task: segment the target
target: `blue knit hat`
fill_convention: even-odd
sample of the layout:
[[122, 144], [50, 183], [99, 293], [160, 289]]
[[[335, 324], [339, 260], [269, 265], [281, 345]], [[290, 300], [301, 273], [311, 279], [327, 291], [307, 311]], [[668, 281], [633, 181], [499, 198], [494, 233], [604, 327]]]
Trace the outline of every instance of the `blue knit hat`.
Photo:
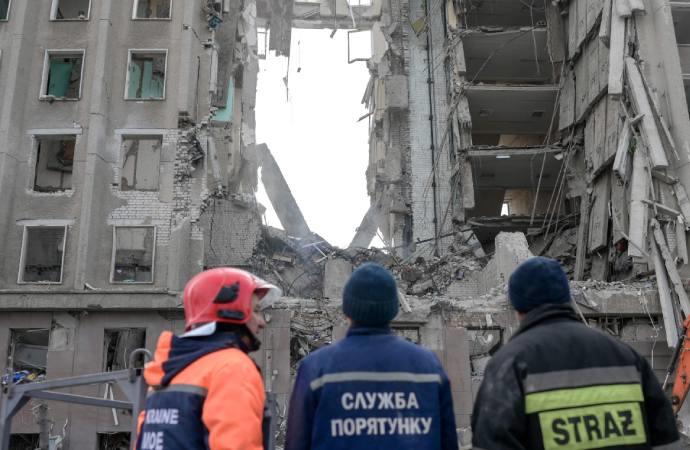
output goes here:
[[357, 325], [371, 327], [379, 327], [388, 325], [397, 314], [399, 301], [396, 283], [390, 272], [381, 266], [373, 263], [366, 263], [354, 271], [344, 288], [343, 295], [343, 313]]
[[509, 298], [515, 310], [522, 313], [526, 313], [535, 308], [545, 304], [565, 304], [571, 301], [570, 289], [568, 279], [557, 260], [539, 256], [528, 259], [517, 268], [509, 278]]

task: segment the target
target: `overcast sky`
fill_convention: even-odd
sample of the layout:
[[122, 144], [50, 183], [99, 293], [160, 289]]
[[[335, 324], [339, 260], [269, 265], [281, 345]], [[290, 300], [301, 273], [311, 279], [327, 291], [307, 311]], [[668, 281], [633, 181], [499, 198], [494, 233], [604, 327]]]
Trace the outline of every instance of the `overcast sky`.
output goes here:
[[[287, 71], [288, 59], [269, 54], [266, 60], [260, 60], [256, 111], [257, 123], [257, 143], [266, 143], [273, 153], [310, 228], [334, 245], [347, 247], [369, 206], [365, 174], [368, 162], [368, 119], [357, 123], [357, 119], [367, 112], [361, 101], [369, 76], [365, 61], [348, 64], [347, 30], [338, 30], [333, 38], [329, 37], [332, 30], [313, 30], [293, 29], [289, 72], [288, 93], [283, 80]], [[264, 189], [260, 185], [258, 199], [267, 209], [266, 217], [269, 225], [280, 227], [280, 223], [272, 210]]]

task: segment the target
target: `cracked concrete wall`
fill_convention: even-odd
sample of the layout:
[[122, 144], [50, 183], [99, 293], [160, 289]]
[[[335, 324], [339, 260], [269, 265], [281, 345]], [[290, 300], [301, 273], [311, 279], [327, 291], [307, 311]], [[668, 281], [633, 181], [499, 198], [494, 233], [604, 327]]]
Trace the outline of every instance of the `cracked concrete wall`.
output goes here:
[[[3, 105], [0, 111], [0, 134], [6, 143], [0, 152], [0, 199], [4, 212], [0, 228], [8, 237], [0, 246], [3, 255], [7, 255], [0, 264], [0, 278], [3, 288], [15, 287], [19, 265], [22, 229], [17, 221], [25, 219], [58, 219], [71, 221], [68, 231], [63, 282], [57, 289], [82, 288], [85, 283], [98, 287], [108, 288], [113, 224], [155, 224], [159, 227], [155, 286], [166, 286], [167, 247], [173, 199], [173, 166], [178, 115], [182, 113], [194, 116], [197, 102], [201, 111], [208, 110], [207, 102], [208, 71], [200, 70], [199, 91], [195, 93], [197, 55], [202, 65], [207, 65], [208, 54], [189, 30], [183, 30], [183, 22], [207, 36], [199, 10], [200, 2], [176, 2], [170, 21], [131, 21], [131, 2], [93, 2], [90, 20], [81, 22], [49, 22], [50, 2], [13, 2], [9, 21], [0, 24], [0, 46], [4, 63], [0, 65]], [[120, 192], [116, 184], [121, 149], [119, 130], [136, 131], [161, 130], [165, 138], [158, 192]], [[31, 185], [36, 148], [33, 135], [77, 132], [72, 191], [59, 195], [32, 192]], [[45, 49], [66, 49], [85, 49], [84, 66], [80, 101], [39, 101]], [[165, 101], [124, 101], [126, 66], [129, 49], [168, 49]], [[41, 286], [22, 286], [22, 290], [43, 290]]]

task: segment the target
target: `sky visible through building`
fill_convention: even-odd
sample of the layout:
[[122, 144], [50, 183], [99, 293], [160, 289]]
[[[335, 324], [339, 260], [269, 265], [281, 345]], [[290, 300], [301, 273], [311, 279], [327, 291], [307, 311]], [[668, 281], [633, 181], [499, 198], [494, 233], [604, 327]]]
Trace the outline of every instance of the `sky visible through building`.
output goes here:
[[[316, 30], [292, 29], [291, 59], [275, 56], [272, 51], [260, 63], [257, 94], [257, 143], [266, 143], [273, 153], [310, 228], [335, 246], [347, 247], [369, 206], [365, 174], [368, 162], [368, 119], [356, 121], [367, 112], [361, 100], [369, 78], [369, 73], [365, 62], [348, 63], [348, 30], [339, 30], [331, 37], [332, 30]], [[261, 183], [257, 198], [267, 209], [265, 216], [269, 226], [281, 227]], [[370, 41], [360, 37], [352, 49], [353, 57], [369, 52]]]

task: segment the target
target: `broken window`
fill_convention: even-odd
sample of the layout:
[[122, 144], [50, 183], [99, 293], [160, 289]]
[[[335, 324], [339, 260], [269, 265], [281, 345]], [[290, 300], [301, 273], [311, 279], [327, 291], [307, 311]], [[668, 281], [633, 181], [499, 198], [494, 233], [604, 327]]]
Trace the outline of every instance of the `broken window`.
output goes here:
[[419, 327], [397, 326], [392, 326], [392, 332], [396, 335], [410, 342], [420, 345], [421, 343], [421, 336]]
[[0, 0], [0, 21], [4, 21], [8, 20], [9, 14], [10, 4], [11, 0]]
[[128, 67], [127, 80], [126, 98], [130, 99], [147, 100], [164, 99], [165, 93], [165, 79], [167, 55], [167, 51], [130, 51]]
[[[130, 368], [129, 363], [130, 356], [133, 351], [140, 348], [145, 348], [145, 344], [146, 332], [145, 328], [127, 328], [123, 329], [106, 329], [104, 335], [104, 371], [116, 371]], [[139, 367], [143, 366], [143, 356], [137, 359], [137, 363], [141, 363]]]
[[62, 271], [64, 260], [64, 250], [66, 238], [66, 226], [26, 226], [24, 230], [20, 270], [19, 283], [54, 283], [58, 284], [62, 282]]
[[267, 28], [263, 27], [259, 27], [257, 30], [257, 56], [261, 59], [265, 59], [268, 52], [269, 32]]
[[12, 383], [17, 384], [31, 382], [43, 379], [46, 373], [47, 359], [47, 355], [49, 343], [49, 329], [11, 329], [6, 368], [12, 369], [13, 375]]
[[348, 4], [353, 7], [362, 6], [367, 7], [372, 5], [372, 0], [348, 0]]
[[51, 14], [51, 20], [87, 20], [89, 17], [91, 0], [53, 0]]
[[171, 0], [134, 0], [134, 6], [133, 19], [171, 19]]
[[36, 138], [38, 142], [33, 191], [42, 192], [55, 192], [68, 190], [72, 188], [72, 176], [74, 156], [76, 140], [76, 136], [52, 136]]
[[134, 227], [114, 227], [114, 243], [111, 282], [116, 283], [152, 283], [155, 252], [155, 227], [150, 226]]
[[14, 434], [11, 434], [9, 442], [8, 450], [34, 450], [40, 448], [40, 438], [38, 433], [18, 433]]
[[124, 432], [112, 432], [108, 433], [98, 433], [98, 437], [97, 450], [128, 450], [131, 448], [130, 439], [130, 433]]
[[359, 31], [361, 30], [350, 30], [348, 33], [348, 63], [352, 63], [358, 61], [368, 61], [372, 56], [371, 31], [367, 30]]
[[43, 86], [41, 96], [44, 99], [76, 100], [80, 99], [82, 72], [84, 51], [60, 51], [48, 50], [46, 53], [43, 82]]
[[162, 136], [132, 137], [128, 136], [123, 139], [123, 155], [122, 162], [121, 181], [120, 185], [122, 190], [159, 190], [159, 176], [160, 158], [162, 146]]

